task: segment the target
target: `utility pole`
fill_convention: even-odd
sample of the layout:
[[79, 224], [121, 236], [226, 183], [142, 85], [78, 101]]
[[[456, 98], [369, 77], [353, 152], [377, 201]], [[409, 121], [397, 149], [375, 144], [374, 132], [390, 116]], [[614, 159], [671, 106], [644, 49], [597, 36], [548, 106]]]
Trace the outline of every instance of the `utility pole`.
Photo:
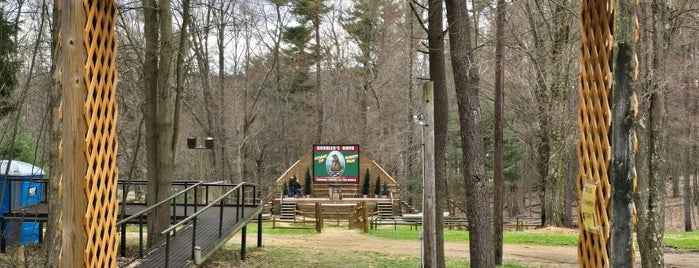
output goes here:
[[435, 182], [435, 168], [434, 163], [435, 159], [434, 150], [435, 152], [434, 133], [434, 107], [433, 82], [426, 82], [423, 87], [424, 113], [423, 137], [424, 147], [423, 170], [423, 220], [422, 253], [423, 257], [422, 262], [422, 267], [437, 267], [436, 248], [436, 213], [435, 209], [436, 205], [435, 201], [436, 197]]

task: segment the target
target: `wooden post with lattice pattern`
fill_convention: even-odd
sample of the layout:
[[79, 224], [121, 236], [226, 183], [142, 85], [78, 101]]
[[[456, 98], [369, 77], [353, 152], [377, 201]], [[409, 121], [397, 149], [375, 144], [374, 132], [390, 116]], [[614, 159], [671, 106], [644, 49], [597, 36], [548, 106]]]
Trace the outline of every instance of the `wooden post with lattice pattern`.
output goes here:
[[116, 221], [118, 205], [116, 197], [118, 174], [116, 163], [117, 139], [116, 130], [117, 108], [115, 95], [117, 78], [115, 60], [117, 43], [114, 28], [116, 16], [116, 3], [112, 0], [84, 0], [82, 1], [63, 1], [61, 15], [62, 21], [60, 43], [62, 54], [62, 61], [58, 76], [63, 90], [62, 113], [63, 138], [60, 151], [63, 173], [59, 194], [63, 204], [61, 216], [62, 246], [59, 263], [63, 267], [117, 267], [116, 256], [118, 240], [116, 226]]
[[[635, 9], [631, 13], [627, 8], [635, 8], [636, 0], [622, 0], [618, 1], [602, 0], [583, 0], [581, 6], [581, 18], [582, 34], [580, 55], [581, 67], [579, 83], [580, 102], [578, 122], [580, 130], [578, 147], [579, 169], [577, 186], [580, 198], [578, 210], [579, 224], [578, 256], [580, 267], [611, 267], [617, 264], [633, 265], [633, 247], [625, 248], [620, 244], [632, 244], [631, 234], [633, 222], [633, 202], [630, 191], [635, 191], [635, 170], [633, 170], [633, 156], [635, 145], [635, 137], [632, 131], [635, 101], [633, 93], [633, 83], [636, 77], [635, 50], [635, 38], [629, 38], [629, 34], [637, 36], [637, 25], [633, 23], [634, 30], [625, 29], [630, 19], [635, 23]], [[615, 214], [617, 224], [612, 226], [611, 216]], [[610, 237], [615, 237], [615, 247], [610, 246]], [[631, 79], [623, 80], [630, 77], [619, 77], [631, 73]], [[624, 36], [618, 36], [615, 41], [614, 31]], [[619, 9], [615, 15], [615, 8]], [[612, 205], [616, 208], [612, 212]]]

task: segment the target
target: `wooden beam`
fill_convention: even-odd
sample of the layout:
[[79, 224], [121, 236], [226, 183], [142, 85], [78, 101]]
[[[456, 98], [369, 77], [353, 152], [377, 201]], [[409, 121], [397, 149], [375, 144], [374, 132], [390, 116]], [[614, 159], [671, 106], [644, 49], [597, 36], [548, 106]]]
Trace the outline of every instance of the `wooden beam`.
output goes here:
[[436, 244], [436, 210], [435, 168], [434, 161], [435, 163], [434, 123], [434, 103], [433, 88], [434, 86], [432, 82], [426, 82], [423, 87], [424, 110], [423, 112], [425, 121], [423, 127], [424, 156], [423, 163], [424, 173], [423, 182], [423, 217], [422, 252], [423, 256], [422, 263], [422, 267], [437, 267]]
[[62, 76], [63, 96], [62, 109], [63, 117], [62, 162], [63, 176], [62, 195], [63, 199], [62, 220], [62, 251], [59, 262], [64, 267], [85, 267], [84, 258], [84, 253], [87, 241], [83, 219], [85, 215], [87, 200], [85, 191], [86, 159], [85, 150], [86, 122], [84, 114], [84, 104], [86, 97], [86, 85], [83, 78], [86, 59], [86, 50], [83, 40], [83, 32], [86, 21], [86, 14], [81, 1], [63, 1], [61, 30], [62, 41]]

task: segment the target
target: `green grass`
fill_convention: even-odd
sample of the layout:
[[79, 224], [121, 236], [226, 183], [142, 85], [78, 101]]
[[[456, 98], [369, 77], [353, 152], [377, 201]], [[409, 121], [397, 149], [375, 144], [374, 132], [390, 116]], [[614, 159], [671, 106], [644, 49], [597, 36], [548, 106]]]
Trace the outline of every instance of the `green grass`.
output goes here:
[[[388, 254], [369, 251], [345, 250], [322, 250], [310, 248], [287, 246], [267, 246], [260, 248], [248, 247], [246, 261], [241, 261], [239, 256], [240, 248], [238, 244], [231, 243], [227, 245], [207, 262], [204, 268], [223, 267], [338, 267], [367, 268], [380, 267], [420, 267], [420, 255]], [[508, 232], [504, 232], [504, 244], [519, 244], [561, 246], [576, 246], [578, 238], [577, 233]], [[665, 245], [672, 248], [683, 250], [699, 250], [699, 232], [667, 232], [664, 237]], [[376, 230], [372, 230], [366, 235], [386, 239], [419, 241], [420, 230], [412, 229], [408, 226], [399, 226], [395, 231], [392, 227]], [[264, 234], [299, 236], [317, 235], [314, 229], [272, 229], [272, 223], [263, 223]], [[444, 230], [445, 242], [453, 242], [468, 243], [469, 235], [468, 231]], [[445, 267], [468, 267], [470, 263], [464, 258], [447, 258]], [[250, 224], [247, 230], [249, 234], [257, 231], [257, 224]], [[501, 267], [514, 268], [527, 267], [527, 266], [507, 263]], [[338, 228], [347, 229], [346, 225], [338, 227], [334, 224], [326, 224], [325, 228]]]
[[665, 233], [664, 238], [664, 242], [665, 246], [681, 250], [692, 250], [694, 251], [699, 250], [699, 231], [695, 231], [693, 232], [669, 232]]
[[576, 246], [578, 241], [578, 233], [540, 233], [518, 232], [505, 232], [503, 235], [503, 242], [506, 244], [524, 244], [537, 245], [560, 246]]
[[[541, 233], [519, 232], [505, 232], [503, 235], [503, 242], [509, 244], [526, 244], [539, 245], [562, 246], [575, 246], [577, 243], [578, 235], [574, 233]], [[368, 235], [381, 238], [403, 240], [419, 240], [420, 231], [413, 228], [411, 231], [409, 226], [398, 226], [396, 230], [392, 228], [388, 229], [370, 230]], [[469, 237], [469, 233], [465, 231], [449, 230], [444, 230], [444, 238], [445, 242], [457, 242], [468, 243]]]

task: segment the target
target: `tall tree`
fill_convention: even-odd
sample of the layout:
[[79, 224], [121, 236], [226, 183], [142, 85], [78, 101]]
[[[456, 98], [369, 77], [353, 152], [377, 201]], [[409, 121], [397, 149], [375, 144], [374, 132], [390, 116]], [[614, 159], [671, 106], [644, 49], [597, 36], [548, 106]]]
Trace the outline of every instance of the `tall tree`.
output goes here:
[[59, 157], [59, 146], [61, 142], [62, 133], [59, 109], [62, 97], [62, 87], [59, 76], [58, 67], [60, 64], [61, 53], [59, 33], [61, 28], [61, 12], [60, 5], [54, 2], [52, 13], [51, 38], [51, 52], [52, 60], [50, 70], [51, 75], [55, 78], [54, 86], [46, 87], [47, 103], [48, 131], [48, 177], [49, 181], [47, 194], [48, 206], [48, 217], [46, 234], [44, 240], [46, 252], [46, 267], [59, 267], [59, 259], [61, 250], [62, 238], [62, 231], [59, 227], [61, 213], [62, 203], [59, 192], [61, 183], [62, 167]]
[[[174, 120], [174, 108], [172, 90], [170, 86], [174, 52], [173, 43], [171, 0], [143, 0], [145, 47], [143, 79], [145, 93], [145, 116], [147, 160], [147, 185], [148, 189], [147, 204], [153, 205], [170, 196], [173, 176], [176, 140], [174, 138], [178, 128]], [[169, 227], [170, 214], [168, 204], [163, 204], [152, 212], [148, 218], [148, 245], [153, 246], [163, 239], [161, 231]]]
[[368, 113], [368, 109], [369, 105], [368, 100], [370, 93], [376, 95], [374, 85], [378, 75], [377, 70], [377, 53], [378, 39], [382, 29], [379, 11], [383, 1], [369, 0], [353, 0], [354, 4], [348, 18], [343, 19], [343, 26], [358, 46], [360, 53], [355, 58], [358, 63], [362, 66], [360, 75], [361, 79], [360, 99], [359, 103], [360, 107], [362, 127], [361, 128], [361, 133], [362, 144], [366, 143], [366, 138], [369, 132]]
[[[232, 13], [234, 5], [237, 1], [229, 1], [226, 0], [217, 2], [218, 6], [213, 10], [215, 20], [216, 41], [216, 45], [218, 57], [217, 62], [218, 75], [217, 85], [218, 97], [216, 101], [209, 104], [214, 107], [213, 112], [214, 124], [208, 126], [209, 132], [213, 134], [216, 141], [216, 145], [212, 150], [212, 157], [217, 176], [225, 180], [231, 178], [230, 165], [227, 148], [227, 132], [225, 119], [224, 115], [228, 114], [225, 103], [226, 98], [225, 95], [227, 80], [225, 71], [226, 65], [226, 53], [227, 34], [228, 26], [237, 27]], [[245, 175], [245, 166], [243, 161], [239, 161], [238, 166], [239, 170], [238, 177], [234, 182], [242, 182]], [[245, 156], [244, 143], [239, 146], [239, 155], [244, 158]], [[245, 127], [242, 132], [245, 134]], [[244, 142], [246, 140], [240, 139]]]
[[639, 149], [639, 156], [636, 163], [639, 175], [637, 195], [635, 199], [637, 206], [637, 222], [636, 229], [639, 248], [643, 267], [664, 267], [663, 247], [665, 186], [665, 153], [667, 117], [665, 89], [664, 84], [661, 79], [664, 75], [666, 39], [667, 7], [665, 1], [657, 0], [647, 0], [640, 3], [641, 27], [641, 42], [638, 47], [645, 53], [646, 57], [639, 57], [639, 65], [643, 67], [640, 75], [639, 90], [641, 98], [640, 113], [641, 120], [645, 119], [646, 124], [641, 125], [639, 132]]
[[[284, 39], [290, 41], [296, 48], [294, 52], [303, 57], [293, 61], [301, 60], [298, 66], [307, 73], [309, 65], [304, 65], [312, 62], [315, 63], [315, 85], [316, 95], [315, 112], [317, 120], [316, 123], [316, 130], [313, 136], [313, 142], [317, 144], [322, 142], [324, 117], [324, 106], [321, 70], [322, 50], [320, 36], [320, 26], [323, 14], [327, 13], [328, 9], [323, 0], [291, 0], [292, 6], [292, 13], [298, 17], [297, 21], [299, 25], [287, 28], [284, 35]], [[304, 50], [309, 44], [311, 33], [314, 40], [312, 57]], [[302, 84], [304, 80], [300, 80], [298, 84]], [[303, 76], [299, 78], [309, 78]]]
[[493, 163], [494, 179], [494, 201], [493, 205], [494, 209], [494, 218], [493, 222], [494, 228], [494, 243], [495, 265], [502, 265], [503, 243], [503, 199], [502, 194], [503, 188], [502, 184], [504, 179], [503, 132], [503, 122], [504, 84], [504, 68], [503, 64], [504, 52], [504, 34], [505, 12], [506, 4], [504, 0], [498, 0], [496, 8], [495, 65], [495, 78], [494, 119], [494, 158]]
[[447, 17], [450, 41], [452, 66], [456, 91], [460, 122], [462, 144], [464, 179], [464, 184], [468, 186], [466, 190], [470, 233], [469, 245], [471, 266], [476, 267], [494, 267], [492, 216], [489, 199], [489, 184], [485, 172], [484, 162], [485, 162], [483, 138], [481, 126], [481, 113], [479, 101], [479, 77], [477, 60], [474, 54], [475, 45], [471, 37], [473, 26], [470, 19], [467, 0], [446, 0]]
[[435, 186], [435, 211], [437, 211], [435, 218], [435, 226], [436, 232], [435, 243], [436, 249], [435, 256], [438, 267], [444, 267], [445, 263], [444, 252], [443, 219], [443, 210], [445, 199], [445, 188], [446, 184], [445, 173], [445, 160], [449, 106], [445, 64], [445, 51], [443, 21], [444, 13], [443, 0], [430, 0], [428, 4], [428, 35], [429, 69], [430, 79], [434, 84], [434, 156]]
[[[568, 119], [567, 106], [570, 79], [570, 69], [572, 65], [573, 57], [570, 48], [573, 38], [570, 31], [573, 15], [569, 6], [571, 1], [529, 0], [524, 3], [524, 11], [528, 20], [528, 30], [531, 38], [528, 42], [520, 41], [520, 46], [531, 63], [535, 73], [535, 81], [533, 87], [538, 127], [536, 136], [536, 164], [539, 180], [542, 225], [546, 226], [550, 225], [559, 226], [563, 225], [564, 219], [563, 203], [565, 202], [564, 193], [566, 169], [566, 123]], [[533, 51], [527, 48], [533, 46]]]

